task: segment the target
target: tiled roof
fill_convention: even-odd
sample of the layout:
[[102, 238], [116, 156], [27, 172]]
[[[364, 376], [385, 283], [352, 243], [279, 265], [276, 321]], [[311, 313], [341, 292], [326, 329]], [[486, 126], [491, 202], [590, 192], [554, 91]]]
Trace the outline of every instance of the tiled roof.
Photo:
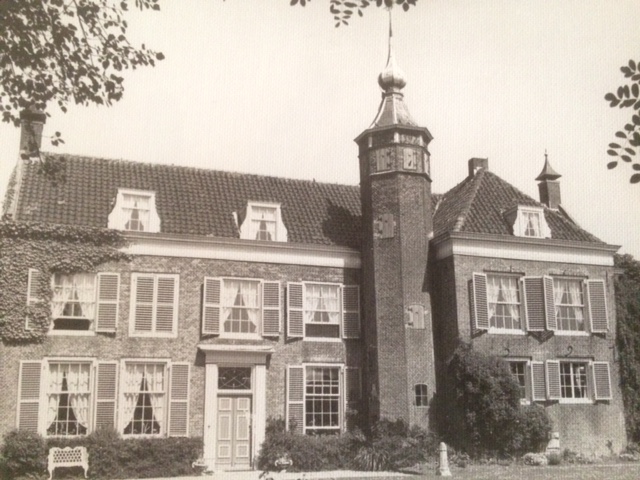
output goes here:
[[288, 230], [288, 238], [290, 242], [359, 248], [361, 236], [359, 187], [209, 170], [188, 167], [141, 163], [66, 155], [46, 154], [55, 158], [66, 158], [64, 172], [65, 180], [56, 186], [39, 172], [36, 164], [26, 164], [16, 216], [17, 220], [106, 227], [108, 216], [112, 209], [118, 188], [127, 188], [155, 191], [157, 208], [163, 233], [188, 234], [238, 238], [239, 234], [233, 216], [233, 212], [241, 213], [249, 201], [280, 203], [284, 223]]
[[437, 236], [446, 232], [460, 232], [499, 235], [512, 235], [511, 227], [504, 217], [504, 212], [518, 205], [525, 205], [543, 207], [545, 217], [550, 228], [554, 239], [599, 243], [603, 242], [580, 227], [560, 210], [556, 211], [549, 209], [489, 171], [481, 169], [473, 176], [467, 178], [442, 196], [437, 205], [434, 220], [434, 235]]
[[[240, 237], [232, 212], [237, 212], [241, 218], [248, 201], [280, 203], [282, 210], [283, 221], [288, 230], [288, 241], [295, 243], [343, 246], [359, 249], [361, 244], [360, 187], [184, 167], [64, 155], [46, 154], [55, 159], [65, 158], [64, 180], [56, 185], [38, 171], [39, 167], [34, 163], [26, 162], [16, 220], [105, 227], [119, 188], [126, 188], [155, 191], [162, 233], [199, 235], [233, 238]], [[433, 195], [435, 236], [448, 232], [460, 232], [512, 236], [511, 227], [505, 219], [504, 212], [517, 205], [543, 206], [491, 172], [481, 169], [473, 176], [467, 178], [446, 193]], [[562, 210], [556, 211], [545, 208], [544, 213], [554, 239], [599, 243], [603, 243], [573, 222]]]

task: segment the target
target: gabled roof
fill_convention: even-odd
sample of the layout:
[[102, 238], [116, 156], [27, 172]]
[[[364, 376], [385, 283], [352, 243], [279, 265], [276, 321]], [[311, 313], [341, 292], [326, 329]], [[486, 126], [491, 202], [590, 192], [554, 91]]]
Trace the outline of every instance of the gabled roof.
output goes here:
[[239, 238], [233, 211], [241, 215], [248, 201], [281, 203], [283, 221], [287, 227], [289, 242], [359, 248], [361, 242], [360, 213], [360, 195], [358, 186], [342, 185], [209, 170], [188, 167], [142, 163], [67, 155], [45, 154], [63, 167], [60, 177], [65, 178], [56, 185], [39, 172], [36, 162], [26, 162], [15, 220], [81, 225], [107, 228], [107, 218], [113, 207], [118, 188], [125, 188], [155, 191], [157, 208], [163, 233]]
[[457, 232], [512, 236], [511, 225], [505, 220], [504, 212], [518, 205], [543, 207], [545, 217], [550, 228], [553, 239], [605, 244], [603, 242], [583, 229], [561, 210], [557, 211], [551, 210], [522, 192], [493, 173], [481, 168], [475, 175], [468, 177], [442, 196], [436, 207], [434, 218], [434, 236]]

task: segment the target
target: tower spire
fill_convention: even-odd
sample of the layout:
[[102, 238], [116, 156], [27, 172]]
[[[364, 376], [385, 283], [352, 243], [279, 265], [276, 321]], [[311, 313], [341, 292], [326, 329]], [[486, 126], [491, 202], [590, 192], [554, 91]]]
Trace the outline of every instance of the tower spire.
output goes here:
[[392, 8], [388, 8], [389, 14], [389, 26], [388, 49], [388, 54], [387, 63], [384, 69], [379, 75], [378, 82], [381, 88], [387, 93], [399, 92], [406, 84], [406, 79], [405, 75], [396, 63], [393, 46]]

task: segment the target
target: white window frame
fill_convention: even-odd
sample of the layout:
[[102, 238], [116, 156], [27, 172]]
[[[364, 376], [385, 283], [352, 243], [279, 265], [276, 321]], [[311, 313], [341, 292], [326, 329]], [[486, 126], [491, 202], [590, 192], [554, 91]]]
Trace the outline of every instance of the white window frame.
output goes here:
[[[523, 300], [523, 290], [520, 276], [506, 273], [496, 272], [486, 272], [487, 282], [487, 308], [490, 309], [490, 305], [494, 302], [490, 302], [489, 295], [491, 277], [497, 278], [501, 277], [505, 278], [514, 279], [516, 286], [516, 290], [518, 297], [518, 303], [517, 301], [519, 316], [520, 328], [503, 328], [492, 325], [494, 316], [489, 315], [489, 326], [488, 333], [493, 334], [526, 335], [526, 330]], [[508, 305], [511, 303], [505, 302], [496, 303], [496, 307], [499, 305]]]
[[[524, 397], [521, 397], [520, 400], [521, 405], [530, 405], [533, 397], [532, 386], [531, 359], [527, 358], [509, 357], [504, 360], [509, 364], [509, 368], [512, 375], [516, 376], [512, 370], [511, 367], [512, 364], [524, 364], [524, 383], [525, 393]], [[521, 388], [522, 387], [519, 381], [518, 382]]]
[[[345, 365], [341, 363], [303, 363], [303, 411], [302, 424], [303, 434], [308, 434], [308, 432], [316, 430], [325, 430], [329, 432], [334, 431], [339, 434], [344, 431], [346, 426], [345, 417], [346, 391]], [[338, 428], [307, 427], [306, 423], [307, 409], [307, 370], [310, 368], [330, 368], [338, 370], [338, 386], [339, 390], [338, 399]]]
[[[558, 336], [589, 336], [590, 334], [587, 297], [588, 295], [586, 289], [585, 280], [582, 278], [556, 276], [552, 277], [554, 285], [553, 291], [554, 293], [554, 307], [556, 311], [556, 328], [553, 333]], [[556, 282], [561, 281], [579, 282], [582, 301], [582, 305], [574, 304], [558, 304], [555, 300], [555, 296], [557, 291]], [[576, 307], [582, 309], [583, 323], [583, 330], [577, 330], [563, 329], [559, 312], [560, 307]]]
[[[96, 398], [96, 369], [97, 363], [95, 358], [83, 357], [44, 357], [41, 364], [42, 372], [40, 383], [40, 396], [38, 411], [38, 417], [39, 433], [46, 438], [85, 438], [94, 431], [94, 417]], [[87, 432], [82, 435], [49, 435], [47, 432], [48, 427], [47, 423], [47, 413], [49, 401], [49, 393], [48, 389], [50, 381], [50, 372], [51, 364], [89, 364], [89, 396], [87, 414]]]
[[[131, 275], [129, 329], [129, 337], [177, 338], [178, 334], [178, 319], [179, 301], [180, 279], [180, 274], [142, 272], [132, 272]], [[137, 281], [138, 277], [154, 277], [154, 295], [152, 325], [152, 331], [135, 331], [136, 309]], [[163, 277], [175, 279], [174, 284], [173, 317], [173, 325], [172, 332], [157, 332], [156, 328], [157, 324], [157, 300], [158, 280]]]
[[[252, 278], [220, 277], [221, 282], [220, 305], [220, 338], [258, 339], [262, 338], [263, 306], [263, 285], [264, 281], [262, 279]], [[238, 308], [231, 305], [225, 305], [225, 283], [234, 281], [257, 283], [257, 304], [255, 308], [258, 314], [256, 329], [255, 333], [231, 332], [226, 332], [224, 326], [226, 320], [224, 317], [224, 312], [226, 308]]]
[[[143, 190], [123, 188], [119, 188], [117, 194], [115, 204], [108, 218], [108, 229], [115, 229], [135, 233], [156, 233], [160, 232], [161, 224], [160, 218], [157, 211], [156, 204], [156, 191]], [[126, 214], [125, 195], [130, 196], [135, 196], [147, 199], [149, 203], [149, 224], [147, 230], [142, 231], [138, 230], [131, 230], [126, 228], [126, 224], [130, 220], [130, 216]]]
[[[560, 392], [561, 398], [557, 401], [561, 404], [594, 404], [594, 388], [591, 371], [593, 360], [591, 359], [584, 359], [576, 358], [567, 360], [565, 359], [558, 359], [560, 372]], [[584, 365], [585, 369], [586, 390], [585, 397], [563, 397], [563, 379], [562, 366], [567, 364], [575, 365], [574, 364]], [[572, 389], [576, 388], [573, 384], [574, 377], [572, 367], [571, 372]]]
[[[281, 205], [277, 203], [248, 201], [246, 209], [246, 215], [242, 225], [239, 227], [240, 239], [254, 240], [268, 242], [288, 242], [288, 232], [283, 222], [282, 217]], [[259, 224], [260, 220], [255, 218], [258, 209], [272, 209], [275, 215], [273, 238], [270, 240], [262, 240], [257, 238], [259, 231]]]
[[[92, 317], [56, 316], [53, 315], [54, 301], [54, 294], [52, 294], [51, 305], [52, 318], [49, 327], [48, 335], [55, 336], [61, 335], [66, 336], [95, 336], [96, 332], [96, 328], [98, 301], [97, 295], [99, 278], [97, 273], [87, 272], [78, 272], [70, 274], [63, 274], [55, 273], [51, 275], [50, 283], [52, 292], [55, 292], [55, 279], [57, 275], [62, 275], [65, 277], [73, 277], [77, 275], [92, 275], [94, 283], [93, 294], [93, 313]], [[54, 330], [54, 320], [59, 319], [85, 319], [90, 323], [90, 328], [86, 330], [76, 330], [60, 329]]]
[[[121, 360], [120, 364], [120, 368], [118, 395], [118, 405], [117, 409], [118, 413], [118, 434], [124, 438], [161, 438], [168, 437], [169, 420], [170, 396], [171, 361], [166, 358], [126, 358]], [[129, 393], [126, 388], [127, 378], [127, 364], [150, 365], [163, 365], [164, 369], [163, 386], [164, 386], [163, 399], [163, 406], [161, 429], [159, 433], [155, 434], [125, 434], [124, 430], [134, 417], [125, 418], [125, 409], [126, 403], [125, 396]]]
[[[414, 396], [414, 405], [418, 408], [428, 408], [429, 398], [428, 385], [425, 383], [416, 383], [413, 390]], [[425, 394], [420, 393], [420, 396], [417, 391], [418, 387], [424, 387], [427, 393]], [[425, 398], [425, 404], [418, 405], [418, 398]]]
[[[505, 216], [507, 220], [512, 226], [514, 236], [528, 238], [551, 238], [551, 231], [544, 214], [544, 209], [541, 207], [525, 205], [519, 205], [505, 212]], [[538, 219], [538, 226], [539, 230], [536, 235], [527, 235], [528, 219], [530, 215], [535, 215]]]
[[[328, 342], [341, 342], [343, 339], [343, 330], [342, 319], [343, 315], [342, 296], [342, 291], [343, 285], [339, 283], [325, 282], [302, 282], [304, 286], [303, 293], [303, 341]], [[338, 309], [335, 311], [321, 310], [324, 311], [331, 312], [337, 314], [337, 322], [313, 322], [307, 320], [307, 314], [313, 310], [308, 307], [307, 298], [307, 290], [309, 286], [329, 286], [337, 288], [337, 295]], [[314, 336], [307, 336], [307, 325], [333, 325], [338, 327], [338, 334], [336, 337]]]

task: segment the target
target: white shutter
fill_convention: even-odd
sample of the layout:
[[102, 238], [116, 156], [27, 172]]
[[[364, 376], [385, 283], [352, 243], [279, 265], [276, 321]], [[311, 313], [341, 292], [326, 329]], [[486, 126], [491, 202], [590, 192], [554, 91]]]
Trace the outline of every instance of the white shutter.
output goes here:
[[280, 286], [280, 282], [276, 281], [265, 281], [262, 285], [262, 330], [263, 336], [279, 336], [280, 332], [281, 318]]
[[489, 330], [488, 299], [488, 295], [487, 278], [486, 274], [478, 273], [473, 273], [473, 310], [474, 325], [477, 330]]
[[560, 369], [560, 362], [556, 360], [546, 360], [546, 372], [547, 394], [547, 398], [550, 400], [557, 400], [561, 399], [561, 392]]
[[348, 339], [356, 339], [360, 338], [360, 333], [361, 329], [360, 322], [360, 304], [359, 285], [346, 285], [342, 287], [342, 328], [343, 338]]
[[96, 380], [95, 429], [107, 428], [111, 429], [116, 428], [115, 420], [117, 396], [117, 382], [118, 362], [98, 362]]
[[303, 433], [304, 429], [304, 367], [300, 366], [287, 366], [287, 373], [286, 409], [286, 429], [295, 433]]
[[17, 425], [17, 429], [38, 433], [39, 422], [39, 408], [42, 367], [41, 361], [20, 361], [18, 402]]
[[597, 333], [606, 333], [609, 329], [607, 312], [606, 297], [606, 292], [605, 285], [603, 280], [586, 280], [587, 290], [587, 294], [589, 309], [590, 327], [592, 332]]
[[154, 275], [132, 274], [132, 299], [133, 303], [132, 312], [132, 321], [133, 331], [137, 333], [148, 332], [153, 332], [154, 303], [155, 281]]
[[[40, 301], [38, 294], [39, 286], [42, 279], [42, 274], [39, 270], [30, 268], [28, 271], [27, 294], [27, 306], [31, 306]], [[30, 331], [33, 327], [29, 314], [26, 315], [25, 322], [25, 329]]]
[[189, 377], [190, 364], [186, 363], [173, 363], [171, 367], [171, 383], [170, 387], [168, 433], [169, 436], [188, 436], [189, 412], [189, 388], [190, 384]]
[[545, 367], [544, 362], [536, 361], [532, 361], [530, 368], [531, 376], [530, 374], [531, 386], [531, 393], [533, 401], [546, 401], [546, 390], [545, 371]]
[[204, 277], [202, 316], [202, 335], [220, 335], [221, 304], [221, 295], [222, 281], [220, 278]]
[[523, 286], [525, 311], [527, 322], [527, 331], [544, 331], [546, 326], [545, 315], [545, 302], [543, 281], [542, 277], [530, 277], [523, 277], [522, 282]]
[[155, 318], [155, 331], [159, 333], [176, 333], [176, 325], [178, 305], [179, 279], [178, 275], [173, 275], [157, 274], [157, 288]]
[[119, 283], [120, 277], [118, 273], [99, 273], [97, 277], [97, 297], [96, 320], [96, 324], [95, 328], [96, 332], [115, 332], [117, 327], [119, 296]]
[[302, 338], [304, 335], [304, 285], [301, 283], [288, 282], [287, 287], [287, 338]]
[[593, 362], [592, 367], [594, 391], [594, 396], [595, 400], [612, 400], [612, 394], [609, 362]]
[[553, 281], [552, 277], [544, 276], [543, 281], [545, 304], [546, 324], [547, 330], [554, 331], [558, 329], [557, 325], [556, 310], [554, 291]]

